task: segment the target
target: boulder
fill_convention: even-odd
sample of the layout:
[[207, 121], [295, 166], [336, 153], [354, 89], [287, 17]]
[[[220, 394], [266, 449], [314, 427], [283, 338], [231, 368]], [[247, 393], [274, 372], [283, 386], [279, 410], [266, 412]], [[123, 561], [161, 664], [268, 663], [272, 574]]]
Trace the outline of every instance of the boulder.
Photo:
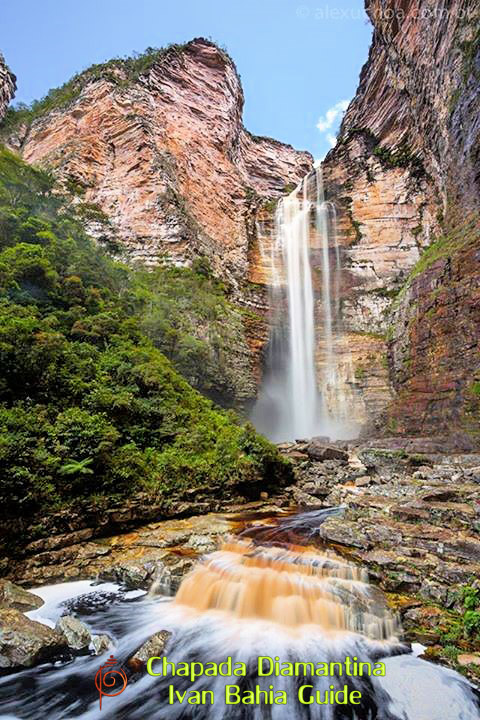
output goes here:
[[363, 532], [362, 528], [355, 523], [347, 522], [344, 517], [332, 516], [326, 519], [324, 523], [320, 526], [319, 535], [323, 540], [337, 544], [366, 550], [371, 548], [372, 544], [367, 535]]
[[306, 451], [309, 458], [316, 461], [337, 460], [347, 464], [348, 461], [348, 452], [338, 447], [331, 445], [324, 445], [315, 440], [308, 444]]
[[42, 662], [53, 661], [68, 656], [68, 646], [65, 636], [47, 626], [29, 619], [18, 610], [10, 608], [0, 609], [0, 669], [11, 670], [31, 667]]
[[372, 479], [369, 475], [366, 475], [358, 477], [355, 480], [355, 485], [358, 487], [364, 487], [369, 485], [372, 483]]
[[134, 655], [129, 658], [127, 665], [133, 673], [141, 672], [145, 667], [147, 662], [150, 657], [161, 657], [171, 636], [170, 632], [165, 630], [161, 630], [150, 637], [142, 646], [138, 648]]
[[87, 650], [92, 638], [89, 630], [86, 625], [74, 617], [72, 616], [67, 615], [60, 617], [56, 624], [55, 629], [65, 637], [68, 645], [72, 649], [78, 651]]
[[23, 612], [27, 612], [41, 607], [44, 603], [40, 597], [7, 580], [0, 580], [0, 608], [12, 608]]
[[402, 450], [392, 450], [385, 448], [366, 448], [359, 452], [358, 457], [368, 471], [375, 471], [388, 477], [392, 474], [400, 470], [404, 469], [407, 457], [406, 453]]
[[458, 654], [457, 659], [458, 664], [462, 667], [466, 667], [470, 665], [480, 666], [480, 654], [476, 653], [471, 653], [467, 654]]
[[100, 655], [107, 651], [110, 647], [111, 641], [108, 635], [104, 634], [100, 635], [92, 635], [91, 642], [95, 655]]
[[101, 571], [98, 575], [98, 580], [117, 582], [128, 589], [148, 589], [154, 568], [154, 564], [142, 565], [124, 565], [118, 564]]
[[185, 547], [190, 548], [196, 552], [202, 554], [214, 551], [217, 547], [217, 543], [215, 539], [208, 535], [203, 535], [192, 533]]

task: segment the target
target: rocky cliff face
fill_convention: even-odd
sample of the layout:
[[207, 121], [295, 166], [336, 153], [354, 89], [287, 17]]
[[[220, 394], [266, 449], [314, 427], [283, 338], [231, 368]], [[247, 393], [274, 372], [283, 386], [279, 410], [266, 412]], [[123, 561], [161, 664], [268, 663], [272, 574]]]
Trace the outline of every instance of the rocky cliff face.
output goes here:
[[[343, 270], [341, 287], [342, 327], [335, 340], [342, 383], [351, 404], [352, 419], [377, 431], [424, 433], [432, 431], [470, 433], [476, 406], [473, 395], [478, 364], [478, 311], [469, 288], [477, 287], [478, 231], [475, 223], [480, 191], [479, 10], [475, 0], [436, 3], [429, 0], [365, 0], [374, 29], [373, 40], [356, 95], [346, 113], [337, 144], [322, 164], [326, 197], [336, 203]], [[3, 137], [29, 161], [53, 166], [61, 177], [108, 216], [128, 258], [152, 266], [162, 260], [185, 264], [202, 254], [208, 257], [216, 274], [224, 278], [240, 303], [255, 312], [244, 314], [241, 368], [249, 363], [249, 395], [259, 381], [261, 353], [267, 338], [265, 285], [269, 279], [267, 251], [272, 227], [272, 202], [312, 169], [311, 156], [269, 139], [252, 137], [242, 126], [243, 93], [235, 67], [224, 51], [199, 38], [186, 45], [143, 56], [141, 61], [116, 61], [92, 68], [65, 85], [40, 113], [4, 130]], [[316, 352], [319, 369], [325, 363], [321, 342]], [[251, 357], [244, 355], [247, 341]]]
[[[263, 203], [281, 197], [286, 187], [297, 183], [312, 168], [312, 156], [269, 138], [252, 136], [242, 125], [243, 92], [234, 63], [224, 51], [205, 39], [196, 39], [183, 46], [174, 46], [162, 51], [148, 51], [138, 58], [119, 60], [91, 68], [48, 95], [29, 115], [20, 113], [1, 130], [4, 141], [27, 161], [53, 168], [57, 176], [111, 223], [111, 237], [126, 260], [152, 267], [163, 261], [187, 266], [197, 257], [206, 256], [216, 276], [223, 280], [237, 302], [251, 310], [243, 313], [236, 342], [222, 350], [237, 377], [236, 403], [242, 407], [254, 398], [261, 373], [261, 351], [268, 333], [263, 291], [252, 284], [250, 258], [256, 232], [256, 216]], [[98, 237], [105, 237], [106, 224], [97, 222], [94, 210], [88, 229]], [[207, 329], [198, 328], [202, 340]]]
[[175, 263], [187, 263], [200, 254], [208, 256], [216, 273], [235, 286], [247, 276], [249, 239], [254, 229], [255, 207], [259, 197], [277, 197], [283, 193], [285, 185], [298, 182], [311, 166], [311, 157], [273, 140], [252, 136], [242, 125], [243, 92], [235, 66], [226, 53], [209, 41], [197, 39], [187, 44], [147, 55], [148, 66], [133, 73], [127, 62], [118, 61], [95, 67], [74, 79], [64, 94], [68, 102], [48, 110], [10, 134], [8, 142], [19, 150], [26, 161], [53, 166], [60, 176], [84, 192], [84, 199], [99, 206], [110, 219], [129, 259], [153, 266], [164, 258]]
[[[391, 386], [400, 393], [390, 414], [390, 431], [426, 432], [427, 428], [444, 430], [462, 414], [461, 399], [478, 363], [478, 323], [476, 332], [467, 287], [479, 284], [475, 265], [469, 268], [466, 254], [461, 261], [456, 255], [457, 244], [440, 241], [445, 255], [442, 266], [434, 266], [442, 280], [420, 272], [412, 285], [409, 277], [416, 266], [421, 270], [424, 250], [447, 232], [455, 217], [478, 210], [480, 183], [480, 123], [478, 83], [479, 59], [478, 4], [469, 0], [441, 3], [406, 0], [399, 4], [384, 0], [367, 0], [366, 8], [375, 29], [368, 61], [362, 71], [358, 90], [344, 117], [337, 146], [329, 153], [323, 165], [327, 195], [336, 201], [345, 270], [343, 293], [344, 324], [351, 333], [347, 342], [353, 355], [355, 383], [359, 403], [371, 401], [369, 381], [375, 377], [376, 401], [369, 419], [384, 427], [383, 409], [391, 403]], [[438, 292], [435, 313], [426, 297], [441, 285], [446, 287], [445, 296]], [[360, 366], [354, 355], [360, 337], [364, 351]], [[468, 353], [457, 363], [456, 349], [467, 345]], [[389, 359], [390, 381], [380, 369]], [[478, 234], [470, 227], [471, 242], [478, 247]], [[466, 323], [454, 320], [466, 312]], [[459, 282], [465, 290], [457, 293], [454, 288]]]
[[5, 62], [3, 55], [0, 52], [0, 121], [3, 119], [8, 105], [15, 93], [16, 87], [16, 79], [9, 69]]

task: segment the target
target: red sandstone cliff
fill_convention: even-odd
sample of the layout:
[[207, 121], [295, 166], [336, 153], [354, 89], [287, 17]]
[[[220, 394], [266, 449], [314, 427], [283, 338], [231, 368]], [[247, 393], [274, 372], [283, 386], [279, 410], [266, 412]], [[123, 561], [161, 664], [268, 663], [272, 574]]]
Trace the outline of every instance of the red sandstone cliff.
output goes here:
[[[366, 8], [375, 29], [367, 63], [362, 71], [358, 90], [344, 117], [337, 146], [328, 155], [323, 166], [327, 192], [337, 203], [346, 270], [343, 305], [345, 326], [351, 331], [351, 349], [362, 371], [356, 374], [357, 393], [368, 402], [370, 377], [378, 377], [379, 361], [385, 362], [388, 353], [390, 386], [395, 390], [394, 402], [389, 401], [388, 386], [377, 404], [377, 427], [383, 426], [382, 405], [388, 405], [389, 431], [415, 434], [471, 432], [471, 392], [479, 365], [480, 312], [478, 300], [480, 237], [476, 219], [480, 201], [480, 109], [478, 79], [480, 68], [480, 9], [474, 0], [455, 0], [451, 2], [367, 0]], [[365, 344], [363, 357], [356, 355], [355, 344]]]
[[[338, 142], [323, 164], [326, 195], [336, 203], [344, 269], [342, 287], [343, 330], [337, 346], [345, 376], [342, 380], [352, 393], [352, 416], [390, 432], [424, 434], [432, 432], [470, 434], [478, 418], [477, 400], [479, 312], [478, 298], [478, 228], [476, 224], [480, 187], [479, 32], [480, 11], [475, 0], [432, 1], [428, 0], [367, 0], [366, 7], [374, 27], [373, 41], [356, 95], [345, 115]], [[235, 66], [225, 53], [207, 41], [199, 39], [159, 54], [152, 64], [132, 78], [127, 66], [118, 61], [88, 70], [74, 81], [72, 97], [8, 133], [8, 142], [30, 161], [52, 165], [62, 177], [83, 188], [86, 200], [98, 204], [110, 219], [130, 259], [153, 265], [163, 257], [183, 264], [199, 254], [208, 255], [217, 274], [226, 278], [243, 304], [259, 307], [265, 298], [253, 284], [247, 294], [245, 280], [262, 285], [267, 279], [254, 226], [262, 199], [280, 197], [287, 185], [295, 183], [311, 168], [311, 156], [269, 139], [252, 137], [242, 126], [243, 95]], [[257, 380], [259, 376], [258, 359], [266, 337], [265, 323], [252, 315], [245, 322]], [[267, 228], [271, 220], [266, 205], [260, 214]], [[322, 346], [318, 346], [317, 361], [322, 367]], [[468, 223], [462, 227], [458, 217], [467, 215]]]
[[235, 285], [246, 277], [248, 246], [256, 197], [279, 197], [287, 184], [298, 182], [311, 166], [311, 155], [270, 139], [252, 136], [242, 125], [243, 94], [236, 68], [226, 53], [209, 41], [196, 39], [181, 47], [175, 46], [157, 54], [153, 63], [132, 79], [125, 64], [116, 62], [84, 72], [72, 83], [76, 96], [65, 105], [44, 113], [9, 137], [9, 144], [18, 149], [26, 161], [53, 166], [60, 176], [82, 187], [87, 201], [98, 204], [111, 220], [130, 260], [154, 266], [163, 256], [172, 262], [185, 263], [200, 253], [209, 257], [216, 272]]

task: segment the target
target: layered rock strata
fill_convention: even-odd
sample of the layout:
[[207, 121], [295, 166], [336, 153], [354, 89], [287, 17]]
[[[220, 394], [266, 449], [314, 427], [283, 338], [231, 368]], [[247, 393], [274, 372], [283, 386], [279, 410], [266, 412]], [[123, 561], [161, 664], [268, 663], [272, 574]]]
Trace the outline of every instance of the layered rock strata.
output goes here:
[[[383, 336], [382, 363], [388, 358], [391, 383], [384, 383], [382, 397], [377, 396], [369, 425], [386, 426], [381, 410], [388, 407], [389, 431], [424, 433], [430, 423], [440, 432], [453, 422], [460, 432], [467, 388], [473, 381], [478, 364], [478, 330], [473, 329], [476, 321], [475, 301], [466, 300], [469, 286], [478, 287], [474, 248], [462, 258], [455, 258], [456, 246], [446, 250], [443, 265], [418, 278], [410, 289], [410, 278], [426, 248], [450, 231], [453, 218], [477, 211], [480, 201], [480, 123], [478, 83], [479, 60], [478, 5], [470, 0], [442, 3], [406, 0], [400, 4], [384, 0], [367, 0], [366, 8], [374, 28], [369, 58], [361, 73], [359, 88], [345, 115], [336, 147], [329, 153], [322, 166], [328, 198], [335, 200], [345, 273], [342, 305], [344, 324], [353, 340], [354, 376], [363, 381], [378, 376], [378, 349]], [[361, 333], [363, 346], [371, 336], [372, 362], [355, 363], [355, 346]], [[438, 291], [437, 312], [428, 300], [433, 290]], [[360, 398], [369, 399], [369, 387], [360, 388]], [[392, 405], [392, 388], [400, 393]], [[460, 362], [456, 360], [459, 347], [464, 349]], [[465, 290], [456, 294], [458, 282]], [[444, 286], [445, 297], [437, 289]], [[455, 266], [450, 276], [450, 261]]]
[[79, 189], [87, 202], [97, 204], [110, 220], [129, 260], [152, 266], [164, 260], [184, 265], [200, 254], [207, 256], [217, 274], [236, 286], [244, 279], [248, 270], [248, 245], [255, 223], [255, 208], [259, 197], [280, 197], [288, 183], [296, 183], [311, 167], [311, 156], [269, 138], [254, 137], [242, 125], [243, 93], [236, 68], [226, 53], [207, 40], [196, 39], [183, 46], [175, 46], [155, 54], [149, 67], [132, 77], [127, 64], [120, 62], [96, 66], [71, 81], [73, 91], [56, 107], [52, 107], [9, 135], [8, 143], [19, 150], [26, 161], [54, 167], [60, 177]]

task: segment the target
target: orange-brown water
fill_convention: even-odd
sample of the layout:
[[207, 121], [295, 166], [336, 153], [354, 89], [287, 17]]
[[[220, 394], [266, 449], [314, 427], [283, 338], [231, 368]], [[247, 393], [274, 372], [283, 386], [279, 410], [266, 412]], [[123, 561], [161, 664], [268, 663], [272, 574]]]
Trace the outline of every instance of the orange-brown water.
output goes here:
[[237, 618], [268, 620], [290, 628], [314, 624], [329, 632], [347, 631], [362, 632], [370, 637], [384, 639], [395, 635], [396, 623], [373, 589], [368, 586], [365, 571], [333, 555], [320, 555], [314, 548], [294, 546], [287, 550], [276, 547], [259, 547], [250, 542], [236, 540], [225, 544], [220, 550], [209, 555], [184, 579], [174, 602], [202, 613], [210, 611], [220, 611]]

